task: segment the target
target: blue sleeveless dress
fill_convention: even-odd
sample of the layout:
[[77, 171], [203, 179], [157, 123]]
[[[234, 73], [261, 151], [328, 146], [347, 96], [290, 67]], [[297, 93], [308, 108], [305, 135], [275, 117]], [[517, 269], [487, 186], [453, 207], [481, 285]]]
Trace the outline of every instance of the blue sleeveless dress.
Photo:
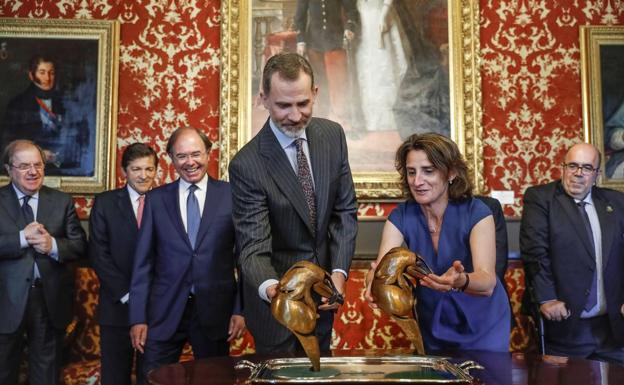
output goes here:
[[[419, 322], [426, 350], [480, 350], [509, 352], [510, 318], [510, 310], [507, 295], [501, 282], [497, 279], [496, 287], [491, 297], [474, 296], [459, 292], [441, 292], [417, 285], [415, 292]], [[410, 201], [399, 204], [392, 212], [388, 218], [402, 234], [409, 249], [422, 256], [435, 274], [441, 275], [449, 269], [455, 260], [460, 260], [467, 272], [473, 272], [472, 260], [469, 239], [471, 229], [482, 219], [492, 213], [482, 201], [474, 198], [464, 202], [450, 202], [444, 214], [438, 246], [438, 253], [434, 252], [433, 244], [424, 213], [416, 202]]]

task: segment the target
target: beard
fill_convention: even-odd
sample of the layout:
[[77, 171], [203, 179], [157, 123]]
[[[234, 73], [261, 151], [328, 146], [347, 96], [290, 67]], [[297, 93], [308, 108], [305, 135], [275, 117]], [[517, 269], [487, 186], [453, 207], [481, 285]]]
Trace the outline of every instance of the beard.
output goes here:
[[310, 122], [310, 120], [307, 121], [307, 122], [300, 127], [296, 128], [292, 127], [285, 127], [278, 123], [275, 123], [276, 127], [284, 134], [290, 138], [291, 138], [295, 139], [300, 137], [308, 126]]

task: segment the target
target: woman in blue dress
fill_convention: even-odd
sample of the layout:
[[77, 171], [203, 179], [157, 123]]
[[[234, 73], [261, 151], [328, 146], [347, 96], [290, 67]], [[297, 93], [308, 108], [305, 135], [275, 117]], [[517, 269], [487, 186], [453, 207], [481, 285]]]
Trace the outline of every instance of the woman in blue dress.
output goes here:
[[400, 174], [403, 191], [410, 199], [394, 208], [384, 227], [377, 261], [372, 263], [367, 278], [367, 299], [374, 304], [370, 289], [370, 283], [377, 264], [391, 248], [406, 244], [408, 248], [423, 257], [433, 272], [420, 280], [414, 291], [417, 301], [416, 309], [426, 351], [445, 350], [482, 350], [507, 352], [509, 348], [510, 320], [510, 310], [506, 293], [495, 273], [495, 227], [492, 213], [485, 204], [472, 196], [472, 186], [468, 176], [467, 167], [456, 144], [447, 137], [432, 133], [411, 135], [399, 148], [396, 155], [396, 167]]

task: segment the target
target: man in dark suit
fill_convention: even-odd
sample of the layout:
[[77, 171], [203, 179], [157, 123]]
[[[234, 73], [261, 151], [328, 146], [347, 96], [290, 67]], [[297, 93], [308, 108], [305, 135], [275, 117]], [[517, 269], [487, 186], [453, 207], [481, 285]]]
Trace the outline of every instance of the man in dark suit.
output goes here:
[[228, 342], [241, 335], [245, 327], [240, 311], [235, 278], [235, 245], [230, 185], [226, 182], [215, 180], [208, 176], [207, 171], [211, 143], [203, 132], [193, 128], [183, 128], [174, 131], [167, 144], [167, 150], [181, 179], [150, 191], [147, 195], [135, 254], [131, 284], [129, 316], [133, 346], [143, 353], [143, 373], [160, 366], [177, 361], [186, 342], [191, 342], [195, 359], [228, 354]]
[[65, 329], [72, 318], [72, 308], [74, 280], [73, 270], [68, 263], [82, 257], [86, 251], [86, 236], [78, 220], [72, 198], [65, 193], [43, 186], [45, 165], [43, 151], [31, 141], [19, 140], [10, 143], [4, 151], [3, 162], [12, 183], [0, 188], [0, 315], [0, 384], [17, 384], [25, 333], [28, 346], [29, 385], [59, 384], [60, 374], [61, 351]]
[[[126, 148], [122, 156], [122, 172], [127, 181], [127, 185], [121, 188], [96, 195], [90, 218], [90, 230], [89, 255], [100, 282], [98, 317], [100, 327], [101, 365], [101, 380], [103, 385], [130, 385], [134, 354], [129, 332], [128, 315], [128, 306], [129, 290], [138, 231], [144, 205], [145, 194], [152, 188], [157, 169], [158, 159], [156, 152], [145, 143], [133, 143]], [[141, 376], [141, 355], [136, 356], [137, 377]]]
[[359, 17], [355, 0], [297, 0], [294, 22], [297, 33], [297, 52], [301, 55], [307, 54], [322, 92], [319, 102], [321, 110], [317, 111], [322, 116], [330, 116], [338, 120], [342, 123], [346, 123], [347, 99], [348, 94], [344, 89], [348, 89], [347, 56], [343, 45], [344, 40], [350, 41], [354, 40], [354, 33], [359, 21]]
[[624, 280], [622, 274], [624, 265], [624, 193], [594, 186], [600, 170], [600, 153], [591, 144], [581, 143], [574, 146], [566, 153], [562, 179], [545, 185], [528, 188], [525, 193], [520, 236], [520, 246], [528, 281], [528, 288], [545, 321], [546, 354], [582, 357], [624, 363]]
[[[271, 316], [270, 301], [276, 294], [278, 279], [297, 261], [308, 260], [316, 263], [332, 274], [332, 279], [339, 292], [344, 293], [344, 285], [354, 251], [357, 228], [355, 193], [348, 158], [345, 135], [340, 125], [332, 121], [311, 117], [317, 90], [310, 65], [302, 56], [292, 53], [277, 55], [269, 59], [264, 69], [261, 97], [270, 117], [256, 137], [241, 149], [230, 164], [229, 173], [233, 194], [233, 214], [244, 281], [245, 314], [250, 330], [254, 337], [257, 351], [261, 353], [277, 353], [293, 351], [297, 348], [296, 338]], [[329, 350], [335, 305], [323, 304], [317, 324], [316, 332], [322, 350]]]

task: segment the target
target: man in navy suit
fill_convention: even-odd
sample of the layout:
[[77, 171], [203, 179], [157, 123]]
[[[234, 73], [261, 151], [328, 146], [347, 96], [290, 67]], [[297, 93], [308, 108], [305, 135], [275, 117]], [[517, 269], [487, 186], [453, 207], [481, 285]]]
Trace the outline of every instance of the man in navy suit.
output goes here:
[[45, 171], [44, 154], [42, 149], [29, 140], [17, 140], [10, 143], [5, 150], [3, 158], [4, 166], [12, 182], [0, 189], [0, 384], [17, 384], [20, 364], [24, 342], [28, 343], [28, 381], [30, 385], [59, 384], [61, 353], [66, 328], [73, 316], [72, 312], [74, 277], [71, 263], [86, 253], [86, 236], [79, 222], [71, 195], [43, 186]]
[[[133, 361], [135, 354], [130, 340], [128, 318], [128, 303], [130, 282], [139, 226], [144, 206], [145, 194], [152, 188], [157, 169], [158, 159], [156, 152], [144, 143], [133, 143], [124, 150], [122, 157], [122, 172], [127, 181], [127, 185], [121, 188], [105, 192], [96, 196], [90, 217], [90, 232], [89, 253], [92, 265], [97, 273], [100, 283], [98, 311], [101, 339], [101, 377], [102, 385], [130, 385]], [[137, 377], [141, 376], [141, 355], [136, 356]]]
[[595, 183], [600, 170], [601, 156], [597, 149], [590, 144], [582, 143], [573, 146], [565, 156], [562, 179], [545, 185], [528, 188], [525, 193], [520, 238], [520, 246], [528, 283], [528, 290], [545, 321], [546, 354], [580, 357], [624, 363], [624, 280], [621, 275], [624, 270], [624, 194], [610, 189], [596, 187]]
[[235, 277], [234, 230], [232, 219], [232, 200], [229, 183], [209, 178], [207, 171], [211, 143], [203, 132], [193, 128], [180, 128], [172, 134], [167, 144], [167, 150], [181, 179], [152, 190], [147, 194], [135, 257], [131, 282], [129, 316], [133, 346], [143, 354], [143, 373], [163, 365], [177, 361], [186, 342], [191, 342], [195, 358], [228, 355], [229, 341], [242, 335], [245, 327], [240, 311]]

